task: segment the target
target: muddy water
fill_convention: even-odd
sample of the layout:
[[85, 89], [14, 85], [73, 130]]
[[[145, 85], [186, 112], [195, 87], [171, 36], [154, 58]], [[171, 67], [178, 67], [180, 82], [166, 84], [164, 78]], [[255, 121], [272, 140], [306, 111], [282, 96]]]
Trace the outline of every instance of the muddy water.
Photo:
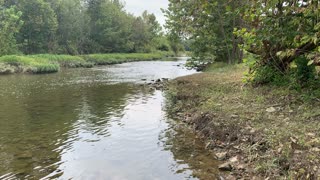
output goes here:
[[204, 144], [195, 136], [191, 130], [168, 118], [164, 109], [165, 100], [163, 92], [140, 85], [144, 83], [158, 78], [171, 78], [194, 73], [194, 72], [183, 68], [184, 60], [180, 58], [178, 61], [162, 62], [158, 61], [150, 62], [137, 62], [111, 66], [106, 66], [89, 69], [74, 69], [66, 70], [56, 74], [42, 75], [22, 75], [0, 76], [0, 179], [87, 179], [136, 180], [166, 179], [214, 179], [217, 173], [217, 166], [212, 154], [204, 149]]

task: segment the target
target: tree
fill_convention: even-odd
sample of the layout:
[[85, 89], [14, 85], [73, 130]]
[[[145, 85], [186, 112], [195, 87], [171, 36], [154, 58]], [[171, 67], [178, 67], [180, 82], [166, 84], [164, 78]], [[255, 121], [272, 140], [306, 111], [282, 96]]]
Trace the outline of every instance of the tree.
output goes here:
[[241, 62], [242, 60], [242, 53], [238, 46], [241, 40], [236, 38], [233, 33], [233, 29], [241, 25], [241, 19], [239, 13], [235, 10], [242, 5], [241, 1], [236, 0], [234, 1], [227, 1], [217, 0], [209, 1], [203, 0], [199, 1], [193, 0], [189, 1], [185, 0], [170, 0], [169, 7], [168, 9], [164, 11], [168, 19], [166, 25], [172, 35], [178, 37], [183, 40], [187, 40], [193, 43], [191, 45], [194, 55], [194, 60], [203, 62], [222, 61], [230, 63]]
[[154, 14], [150, 14], [146, 11], [144, 11], [142, 15], [142, 16], [135, 18], [132, 24], [132, 31], [131, 40], [133, 41], [134, 45], [134, 51], [139, 52], [149, 52], [153, 51], [157, 49], [157, 47], [162, 40], [163, 39], [159, 38], [163, 36], [162, 31], [162, 29], [156, 18]]
[[13, 6], [6, 8], [4, 6], [4, 2], [0, 0], [0, 56], [3, 55], [17, 53], [18, 49], [16, 43], [15, 37], [16, 35], [19, 31], [23, 22], [21, 19], [22, 12], [15, 10], [17, 9]]
[[88, 13], [90, 17], [90, 28], [91, 26], [90, 36], [93, 41], [93, 46], [100, 52], [108, 53], [111, 52], [129, 52], [132, 48], [132, 44], [129, 40], [131, 29], [131, 17], [124, 11], [124, 7], [119, 1], [101, 0], [92, 0], [88, 2]]
[[[320, 36], [319, 32], [320, 28], [320, 21], [319, 17], [320, 13], [319, 0], [290, 1], [286, 0], [278, 0], [260, 1], [250, 1], [243, 12], [244, 16], [243, 17], [246, 21], [248, 26], [237, 31], [237, 34], [244, 39], [244, 47], [247, 51], [256, 55], [258, 57], [251, 68], [251, 72], [255, 79], [258, 75], [260, 78], [258, 83], [267, 83], [276, 79], [275, 74], [282, 76], [291, 72], [291, 64], [297, 60], [296, 65], [307, 66], [320, 64], [319, 53], [318, 49]], [[307, 61], [306, 63], [298, 63], [302, 60]]]
[[89, 29], [87, 25], [89, 23], [89, 19], [84, 12], [86, 11], [80, 0], [64, 0], [62, 1], [55, 1], [56, 5], [55, 11], [57, 15], [58, 25], [57, 34], [57, 38], [59, 46], [58, 51], [60, 53], [73, 54], [81, 54], [86, 51], [84, 47], [88, 38]]
[[49, 3], [45, 2], [42, 0], [22, 0], [18, 3], [18, 7], [22, 14], [22, 19], [24, 23], [20, 31], [18, 38], [18, 42], [22, 47], [22, 51], [27, 54], [42, 53], [54, 52], [56, 48], [56, 37], [55, 37], [58, 25], [57, 19], [56, 15], [54, 11], [51, 7]]
[[0, 0], [0, 18], [1, 54], [7, 54], [14, 53], [19, 50], [26, 54], [48, 53], [71, 54], [105, 53], [124, 52], [150, 52], [159, 49], [167, 49], [167, 44], [161, 31], [161, 27], [154, 14], [150, 14], [146, 11], [139, 18], [125, 11], [123, 3], [119, 0]]

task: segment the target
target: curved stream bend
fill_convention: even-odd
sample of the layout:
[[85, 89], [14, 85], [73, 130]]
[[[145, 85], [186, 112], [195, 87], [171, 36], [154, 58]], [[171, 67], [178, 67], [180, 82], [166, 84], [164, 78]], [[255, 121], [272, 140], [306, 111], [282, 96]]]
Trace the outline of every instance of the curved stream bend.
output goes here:
[[0, 81], [0, 179], [48, 179], [52, 178], [67, 179], [134, 179], [194, 179], [198, 178], [206, 179], [215, 177], [216, 171], [216, 165], [211, 153], [203, 149], [204, 146], [190, 130], [181, 126], [177, 129], [176, 122], [166, 118], [166, 114], [163, 110], [164, 104], [164, 97], [162, 92], [137, 85], [161, 78], [173, 78], [194, 73], [184, 68], [185, 59], [180, 59], [176, 61], [168, 61], [136, 62], [110, 66], [104, 66], [92, 69], [70, 69], [56, 74], [42, 75], [23, 75], [1, 76]]

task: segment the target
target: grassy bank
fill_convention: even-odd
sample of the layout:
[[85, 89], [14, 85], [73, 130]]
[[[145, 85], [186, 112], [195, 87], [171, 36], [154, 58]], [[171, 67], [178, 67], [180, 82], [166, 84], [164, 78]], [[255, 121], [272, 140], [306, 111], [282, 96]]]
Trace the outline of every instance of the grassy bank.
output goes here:
[[85, 61], [92, 63], [96, 65], [108, 65], [122, 63], [136, 61], [144, 61], [161, 59], [169, 55], [170, 54], [164, 53], [155, 53], [151, 54], [139, 53], [134, 53], [130, 54], [96, 54], [86, 55], [82, 57], [85, 59], [87, 60]]
[[233, 172], [225, 179], [240, 178], [251, 179], [255, 177], [262, 179], [268, 178], [273, 179], [320, 179], [320, 97], [314, 92], [308, 92], [305, 90], [298, 92], [287, 87], [263, 86], [254, 88], [244, 84], [242, 80], [243, 73], [246, 69], [242, 66], [233, 66], [215, 65], [207, 70], [209, 72], [178, 78], [169, 85], [168, 95], [170, 102], [169, 108], [172, 114], [188, 123], [208, 141], [207, 148], [214, 150], [217, 154], [217, 158], [222, 159], [225, 167]]
[[105, 65], [116, 64], [135, 61], [144, 61], [161, 59], [168, 56], [172, 56], [172, 54], [168, 52], [159, 52], [157, 53], [142, 53], [120, 54], [95, 54], [78, 56], [64, 55], [43, 54], [23, 56], [17, 55], [12, 55], [4, 56], [0, 57], [0, 74], [25, 73], [47, 73], [58, 72], [60, 69], [60, 67], [70, 68], [74, 68], [83, 67], [88, 68], [92, 67], [96, 65]]

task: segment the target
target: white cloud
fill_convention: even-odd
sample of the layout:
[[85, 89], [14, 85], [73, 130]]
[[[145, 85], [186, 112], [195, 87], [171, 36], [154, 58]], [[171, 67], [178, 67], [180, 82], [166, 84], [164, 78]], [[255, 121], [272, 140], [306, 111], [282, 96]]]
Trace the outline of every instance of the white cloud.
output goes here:
[[137, 16], [139, 16], [146, 10], [151, 13], [154, 13], [156, 16], [160, 24], [164, 25], [165, 23], [165, 18], [162, 12], [161, 13], [161, 8], [166, 9], [168, 6], [168, 0], [125, 0], [126, 7], [125, 5], [125, 7], [128, 12], [132, 13]]

